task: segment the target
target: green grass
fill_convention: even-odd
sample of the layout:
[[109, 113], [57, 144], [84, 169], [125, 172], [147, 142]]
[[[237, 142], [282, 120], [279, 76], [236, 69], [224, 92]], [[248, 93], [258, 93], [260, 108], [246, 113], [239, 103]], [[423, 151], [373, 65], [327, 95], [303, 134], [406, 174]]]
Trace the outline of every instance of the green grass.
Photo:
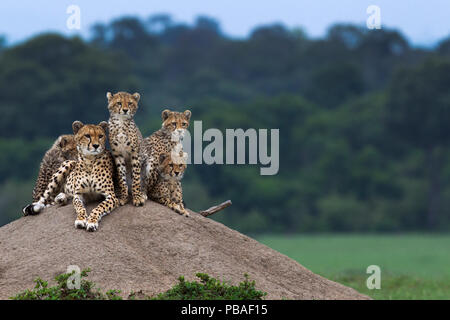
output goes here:
[[[259, 241], [292, 258], [314, 272], [332, 280], [354, 288], [360, 292], [368, 295], [375, 299], [450, 299], [450, 235], [426, 235], [418, 234], [396, 235], [367, 235], [325, 234], [323, 235], [302, 235], [288, 236], [270, 235], [257, 237]], [[381, 269], [381, 289], [369, 290], [366, 285], [366, 280], [370, 275], [365, 272], [369, 265], [378, 265]]]

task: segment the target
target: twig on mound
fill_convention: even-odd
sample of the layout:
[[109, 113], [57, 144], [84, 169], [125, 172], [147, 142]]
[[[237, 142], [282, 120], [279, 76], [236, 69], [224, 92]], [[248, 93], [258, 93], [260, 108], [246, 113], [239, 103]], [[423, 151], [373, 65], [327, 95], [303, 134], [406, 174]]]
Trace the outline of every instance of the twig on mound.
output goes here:
[[228, 200], [218, 205], [212, 207], [206, 210], [198, 212], [202, 215], [202, 216], [207, 217], [230, 206], [232, 204], [231, 200]]

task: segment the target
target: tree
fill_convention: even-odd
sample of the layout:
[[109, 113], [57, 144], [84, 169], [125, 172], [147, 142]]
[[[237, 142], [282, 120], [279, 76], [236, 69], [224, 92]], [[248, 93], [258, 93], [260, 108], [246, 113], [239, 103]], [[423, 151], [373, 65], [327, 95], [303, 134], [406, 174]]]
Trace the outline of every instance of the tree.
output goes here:
[[440, 54], [449, 56], [450, 54], [450, 38], [447, 38], [443, 40], [439, 43], [437, 50]]
[[317, 68], [311, 76], [311, 81], [306, 89], [305, 96], [311, 100], [327, 108], [335, 108], [349, 98], [361, 95], [365, 90], [364, 80], [360, 70], [356, 65], [348, 63], [337, 63]]
[[149, 30], [153, 33], [161, 33], [173, 25], [172, 17], [168, 14], [162, 13], [160, 14], [156, 14], [149, 17], [147, 23]]
[[366, 29], [357, 26], [351, 25], [338, 24], [331, 27], [328, 31], [327, 38], [332, 41], [342, 42], [348, 49], [353, 49], [359, 46], [366, 35]]
[[110, 44], [113, 49], [119, 50], [124, 52], [129, 56], [135, 59], [143, 57], [145, 53], [157, 46], [159, 42], [157, 37], [149, 33], [142, 21], [134, 17], [124, 17], [113, 21], [109, 27], [109, 31], [112, 33]]
[[74, 120], [97, 122], [101, 119], [105, 119], [108, 115], [105, 95], [107, 91], [137, 89], [132, 78], [128, 73], [129, 63], [126, 58], [89, 46], [79, 38], [73, 38], [69, 39], [56, 34], [43, 34], [17, 46], [5, 50], [0, 57], [0, 95], [2, 99], [2, 107], [3, 115], [0, 119], [0, 136], [9, 138], [16, 137], [32, 138], [41, 137], [55, 137], [61, 134], [71, 132], [71, 125]]
[[440, 176], [444, 159], [443, 148], [448, 145], [450, 134], [448, 127], [450, 120], [450, 75], [450, 61], [437, 58], [433, 58], [414, 68], [400, 70], [394, 76], [389, 89], [389, 95], [387, 107], [388, 111], [387, 123], [391, 131], [400, 137], [407, 143], [413, 146], [421, 148], [426, 154], [428, 170], [429, 192], [428, 209], [426, 221], [429, 228], [434, 228], [438, 221], [439, 212], [444, 208], [440, 208], [442, 187]]
[[5, 36], [1, 35], [0, 36], [0, 51], [2, 51], [5, 47], [6, 49], [7, 41], [7, 40]]
[[96, 23], [90, 28], [91, 34], [91, 42], [96, 45], [100, 47], [102, 47], [106, 46], [109, 40], [108, 39], [108, 30], [107, 26], [101, 23]]

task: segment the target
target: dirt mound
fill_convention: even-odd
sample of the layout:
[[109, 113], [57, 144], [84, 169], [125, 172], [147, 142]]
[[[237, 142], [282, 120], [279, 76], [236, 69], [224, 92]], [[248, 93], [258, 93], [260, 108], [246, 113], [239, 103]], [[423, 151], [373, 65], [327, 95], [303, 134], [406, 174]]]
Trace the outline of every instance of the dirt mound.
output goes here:
[[144, 207], [136, 208], [129, 205], [117, 209], [111, 214], [103, 218], [98, 231], [92, 233], [74, 228], [75, 213], [72, 206], [47, 208], [39, 216], [27, 216], [0, 228], [0, 298], [4, 299], [33, 286], [33, 280], [38, 276], [46, 280], [66, 271], [68, 265], [78, 265], [81, 269], [89, 267], [93, 270], [88, 277], [104, 290], [120, 289], [126, 297], [132, 291], [140, 291], [151, 295], [167, 290], [177, 282], [177, 278], [182, 275], [191, 280], [195, 278], [195, 273], [202, 272], [235, 284], [243, 280], [244, 272], [256, 281], [257, 288], [268, 293], [267, 299], [368, 299], [352, 289], [328, 280], [313, 273], [291, 259], [246, 236], [210, 219], [193, 212], [189, 218], [183, 217], [156, 203], [148, 201]]

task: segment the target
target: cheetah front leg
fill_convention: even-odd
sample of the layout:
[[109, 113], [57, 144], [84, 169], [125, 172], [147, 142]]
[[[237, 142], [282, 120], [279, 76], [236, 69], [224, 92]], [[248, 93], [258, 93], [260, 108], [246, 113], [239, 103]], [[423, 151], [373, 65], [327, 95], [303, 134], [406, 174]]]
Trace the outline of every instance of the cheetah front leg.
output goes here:
[[189, 213], [184, 207], [183, 203], [177, 201], [172, 198], [168, 198], [164, 197], [165, 198], [157, 198], [156, 201], [161, 204], [167, 207], [181, 215], [186, 216], [184, 217], [189, 217]]
[[77, 214], [77, 217], [75, 221], [75, 227], [78, 228], [82, 229], [86, 227], [87, 221], [87, 213], [86, 208], [85, 208], [82, 194], [78, 193], [74, 195], [73, 200], [73, 205], [75, 210]]
[[152, 194], [153, 189], [157, 183], [159, 174], [156, 168], [157, 168], [157, 164], [154, 159], [156, 158], [152, 157], [149, 160], [149, 164], [146, 168], [146, 174], [144, 178], [145, 180], [145, 185], [146, 191], [149, 196]]
[[171, 201], [168, 205], [169, 208], [181, 215], [186, 216], [184, 217], [189, 217], [189, 213], [184, 207], [183, 203], [178, 203]]
[[87, 221], [86, 230], [89, 231], [96, 231], [98, 228], [98, 223], [103, 216], [109, 213], [114, 209], [119, 206], [119, 202], [115, 195], [113, 191], [111, 192], [101, 194], [105, 197], [105, 200], [100, 203], [97, 207], [93, 209]]
[[126, 177], [126, 165], [124, 157], [120, 154], [116, 153], [113, 149], [113, 155], [117, 170], [117, 176], [116, 178], [119, 190], [119, 205], [125, 205], [128, 201], [128, 187]]
[[157, 202], [165, 206], [169, 207], [171, 203], [170, 199], [165, 197], [160, 197], [158, 198], [151, 198], [153, 199]]
[[169, 207], [170, 208], [174, 211], [186, 217], [189, 217], [189, 213], [185, 208], [183, 202], [181, 185], [176, 187], [174, 191], [172, 191], [170, 204]]
[[133, 205], [136, 206], [143, 206], [145, 202], [145, 198], [141, 191], [141, 164], [139, 158], [138, 152], [134, 152], [131, 157], [132, 177], [132, 189]]

